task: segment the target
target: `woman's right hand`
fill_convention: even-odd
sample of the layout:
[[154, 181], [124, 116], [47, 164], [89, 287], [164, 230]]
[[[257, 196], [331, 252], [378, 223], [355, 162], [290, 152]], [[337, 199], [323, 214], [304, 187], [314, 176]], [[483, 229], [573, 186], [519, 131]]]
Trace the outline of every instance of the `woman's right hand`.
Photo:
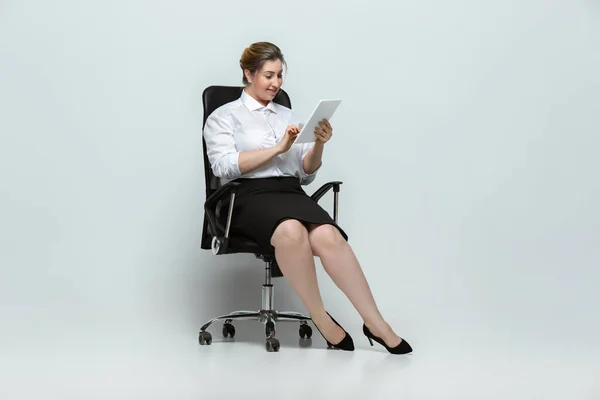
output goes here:
[[295, 125], [288, 125], [284, 134], [280, 142], [276, 146], [278, 150], [278, 154], [283, 154], [289, 151], [295, 140], [300, 131], [299, 126]]

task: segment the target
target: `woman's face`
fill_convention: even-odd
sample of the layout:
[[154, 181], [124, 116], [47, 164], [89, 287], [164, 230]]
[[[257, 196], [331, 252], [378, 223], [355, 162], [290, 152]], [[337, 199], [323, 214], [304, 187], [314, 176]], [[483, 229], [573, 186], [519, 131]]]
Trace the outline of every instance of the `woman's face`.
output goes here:
[[250, 83], [248, 88], [250, 93], [256, 100], [265, 105], [275, 97], [282, 85], [283, 81], [283, 72], [281, 60], [276, 60], [274, 61], [266, 61], [261, 69], [254, 74], [254, 76], [247, 73], [247, 78]]

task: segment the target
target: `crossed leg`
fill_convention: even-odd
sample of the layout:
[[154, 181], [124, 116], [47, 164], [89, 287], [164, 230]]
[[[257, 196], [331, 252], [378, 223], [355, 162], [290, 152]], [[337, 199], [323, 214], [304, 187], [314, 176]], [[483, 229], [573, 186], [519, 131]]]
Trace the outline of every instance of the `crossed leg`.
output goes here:
[[377, 307], [371, 291], [360, 265], [350, 246], [335, 227], [330, 225], [311, 225], [308, 231], [298, 220], [286, 220], [277, 227], [271, 239], [271, 243], [275, 249], [275, 256], [283, 274], [304, 303], [314, 322], [329, 341], [335, 344], [344, 338], [344, 331], [336, 325], [326, 313], [321, 296], [319, 291], [314, 260], [314, 256], [320, 257], [324, 269], [357, 310], [372, 333], [380, 337], [391, 347], [398, 345], [402, 340], [383, 318]]
[[307, 229], [299, 221], [290, 219], [279, 224], [272, 235], [271, 243], [275, 249], [275, 256], [282, 273], [303, 302], [313, 321], [328, 341], [336, 345], [344, 338], [344, 331], [336, 325], [326, 313], [319, 290], [313, 254]]

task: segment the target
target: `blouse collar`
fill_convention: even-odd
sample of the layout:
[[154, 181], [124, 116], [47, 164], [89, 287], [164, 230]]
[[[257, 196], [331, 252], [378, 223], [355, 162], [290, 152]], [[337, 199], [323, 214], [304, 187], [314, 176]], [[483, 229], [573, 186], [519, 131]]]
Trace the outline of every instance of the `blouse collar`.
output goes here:
[[277, 114], [273, 101], [269, 101], [266, 107], [264, 106], [251, 96], [247, 94], [245, 90], [242, 90], [241, 99], [242, 103], [251, 111], [255, 111], [265, 109], [265, 108]]

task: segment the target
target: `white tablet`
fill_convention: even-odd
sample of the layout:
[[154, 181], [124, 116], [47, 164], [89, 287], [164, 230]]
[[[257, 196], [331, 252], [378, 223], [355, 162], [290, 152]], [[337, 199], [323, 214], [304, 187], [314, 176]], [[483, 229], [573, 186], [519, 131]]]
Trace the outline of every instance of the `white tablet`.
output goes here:
[[341, 102], [339, 99], [333, 99], [331, 100], [320, 100], [306, 124], [301, 127], [301, 130], [294, 143], [310, 143], [315, 141], [316, 137], [314, 133], [315, 127], [317, 127], [319, 123], [322, 119], [326, 119], [330, 122], [333, 115]]

